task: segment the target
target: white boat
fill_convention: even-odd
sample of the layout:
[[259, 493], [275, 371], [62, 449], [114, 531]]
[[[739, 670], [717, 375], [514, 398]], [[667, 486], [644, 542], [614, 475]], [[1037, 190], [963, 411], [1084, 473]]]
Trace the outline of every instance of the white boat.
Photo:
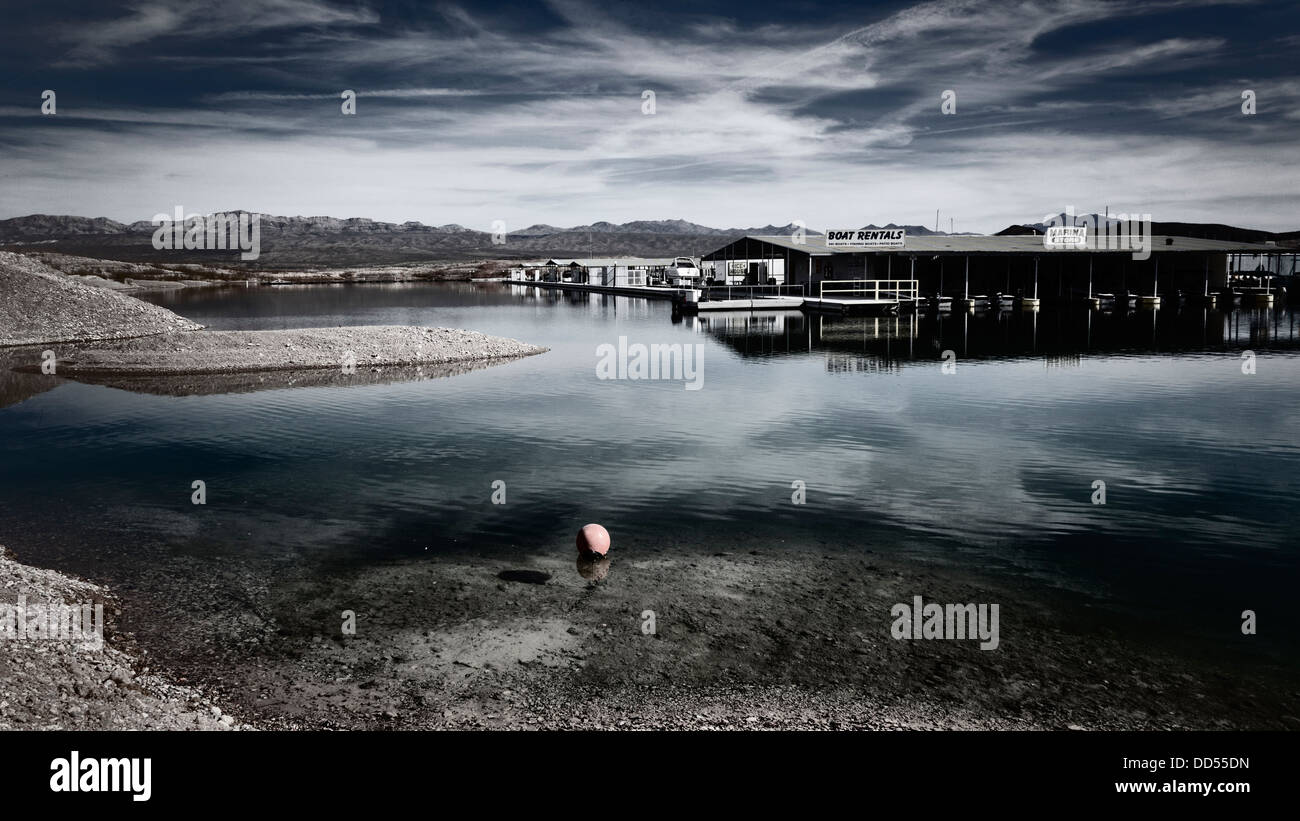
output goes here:
[[676, 257], [672, 265], [667, 268], [666, 275], [669, 285], [676, 287], [697, 287], [701, 281], [702, 274], [697, 262], [692, 257]]

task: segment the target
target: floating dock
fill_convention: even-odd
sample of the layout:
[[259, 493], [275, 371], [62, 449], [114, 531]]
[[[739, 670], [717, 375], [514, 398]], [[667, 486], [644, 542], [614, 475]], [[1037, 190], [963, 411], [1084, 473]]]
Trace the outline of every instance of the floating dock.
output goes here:
[[825, 289], [820, 297], [809, 298], [800, 293], [781, 293], [781, 290], [793, 291], [795, 286], [721, 286], [699, 289], [676, 288], [660, 286], [622, 286], [596, 285], [584, 283], [511, 280], [512, 284], [526, 285], [552, 290], [587, 292], [670, 300], [684, 313], [729, 311], [782, 310], [801, 310], [820, 313], [845, 314], [877, 313], [884, 314], [897, 313], [902, 306], [912, 308], [919, 304], [913, 287], [902, 294], [875, 289], [875, 281], [870, 281], [871, 291], [863, 288], [864, 281], [826, 282], [822, 285], [848, 285], [849, 295], [829, 296], [836, 289]]
[[[881, 299], [865, 298], [861, 299], [847, 298], [830, 298], [823, 297], [803, 299], [800, 308], [811, 312], [843, 314], [864, 313], [897, 313], [904, 305], [904, 301], [896, 299]], [[907, 307], [915, 307], [917, 300], [906, 300]]]
[[660, 286], [613, 286], [582, 283], [542, 281], [506, 280], [511, 284], [532, 286], [545, 289], [601, 293], [678, 301], [685, 298], [686, 292], [690, 289], [675, 288]]

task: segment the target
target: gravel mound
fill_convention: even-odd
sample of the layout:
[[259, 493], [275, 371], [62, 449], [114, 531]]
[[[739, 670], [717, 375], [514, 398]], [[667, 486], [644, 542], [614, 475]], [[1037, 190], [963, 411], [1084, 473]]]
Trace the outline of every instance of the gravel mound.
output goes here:
[[79, 282], [23, 255], [0, 251], [0, 347], [8, 346], [123, 339], [172, 332], [193, 331], [203, 327], [169, 311], [108, 289]]
[[368, 326], [286, 330], [181, 332], [78, 347], [58, 352], [59, 375], [130, 374], [217, 374], [324, 369], [360, 373], [382, 368], [479, 362], [534, 355], [547, 349], [514, 340], [465, 330], [395, 326]]
[[[389, 384], [452, 377], [512, 361], [504, 358], [438, 364], [395, 367], [358, 367], [355, 373], [345, 373], [339, 367], [228, 373], [206, 373], [78, 372], [71, 375], [76, 381], [139, 393], [166, 396], [185, 396], [247, 393], [267, 390], [314, 387], [351, 387]], [[45, 378], [35, 374], [14, 372], [10, 377], [26, 377], [34, 387], [42, 387], [41, 382]], [[6, 397], [4, 376], [0, 373], [0, 407], [4, 406]]]

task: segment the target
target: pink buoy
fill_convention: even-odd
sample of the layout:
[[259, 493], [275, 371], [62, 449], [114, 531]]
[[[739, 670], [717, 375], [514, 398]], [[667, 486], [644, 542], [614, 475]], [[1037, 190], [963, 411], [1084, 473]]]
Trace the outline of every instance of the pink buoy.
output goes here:
[[610, 549], [611, 540], [608, 532], [602, 525], [591, 523], [581, 528], [577, 536], [577, 548], [581, 555], [595, 554], [604, 557]]

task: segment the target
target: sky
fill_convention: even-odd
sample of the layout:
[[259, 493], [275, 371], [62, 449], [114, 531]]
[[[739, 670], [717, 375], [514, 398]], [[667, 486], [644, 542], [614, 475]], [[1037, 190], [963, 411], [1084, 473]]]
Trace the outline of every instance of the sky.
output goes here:
[[[481, 230], [652, 219], [684, 219], [722, 229], [801, 222], [818, 230], [897, 222], [949, 229], [989, 232], [1063, 211], [1150, 214], [1155, 221], [1219, 222], [1271, 230], [1300, 230], [1300, 4], [1288, 2], [1037, 0], [894, 2], [633, 2], [450, 3], [301, 0], [43, 1], [5, 10], [0, 49], [0, 218], [39, 213], [103, 216], [128, 222], [181, 208], [193, 214], [227, 210], [460, 224]], [[343, 113], [343, 91], [355, 91], [355, 114]], [[54, 91], [54, 113], [42, 113], [44, 91]], [[1254, 92], [1254, 114], [1243, 112], [1245, 91]]]

